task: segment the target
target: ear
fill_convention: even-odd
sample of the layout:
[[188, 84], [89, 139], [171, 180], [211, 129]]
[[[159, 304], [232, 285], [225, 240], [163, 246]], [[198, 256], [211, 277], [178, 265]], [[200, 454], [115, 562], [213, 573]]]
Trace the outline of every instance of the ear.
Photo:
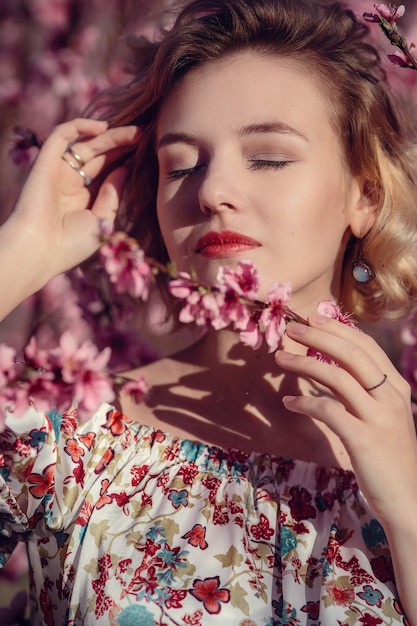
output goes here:
[[379, 208], [379, 195], [377, 190], [367, 181], [356, 180], [353, 189], [352, 197], [349, 209], [349, 224], [353, 235], [359, 239], [363, 238], [369, 231], [375, 223]]

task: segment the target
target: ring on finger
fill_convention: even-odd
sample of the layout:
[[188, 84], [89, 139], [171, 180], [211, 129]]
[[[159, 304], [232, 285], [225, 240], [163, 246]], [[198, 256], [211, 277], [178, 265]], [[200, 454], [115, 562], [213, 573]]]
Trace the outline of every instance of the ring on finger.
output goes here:
[[62, 160], [63, 160], [73, 169], [78, 171], [81, 169], [81, 165], [77, 162], [72, 160], [71, 157], [71, 153], [67, 149], [61, 156]]
[[[81, 157], [70, 148], [67, 148], [65, 152], [61, 156], [62, 159], [75, 171], [84, 179], [84, 186], [87, 187], [92, 183], [92, 177], [88, 176], [85, 172], [83, 168], [85, 164]], [[75, 162], [71, 160], [70, 156], [77, 160]]]
[[87, 187], [92, 183], [93, 179], [93, 178], [87, 175], [83, 169], [76, 169], [77, 173], [84, 179], [84, 186]]
[[73, 157], [78, 165], [80, 170], [81, 169], [85, 166], [85, 162], [77, 152], [70, 146], [69, 145], [66, 149], [64, 154], [68, 153], [69, 154]]
[[[75, 169], [81, 169], [84, 167], [85, 163], [84, 159], [82, 159], [78, 153], [79, 152], [76, 152], [72, 146], [67, 146], [63, 155], [62, 154], [62, 158], [67, 157], [65, 159], [68, 163], [72, 164], [71, 168], [72, 167]], [[68, 161], [68, 157], [65, 156], [68, 154], [71, 155], [72, 158], [75, 159], [75, 164], [74, 161]]]
[[384, 384], [387, 381], [388, 377], [385, 373], [381, 381], [374, 385], [365, 389], [365, 391], [372, 391], [378, 388]]

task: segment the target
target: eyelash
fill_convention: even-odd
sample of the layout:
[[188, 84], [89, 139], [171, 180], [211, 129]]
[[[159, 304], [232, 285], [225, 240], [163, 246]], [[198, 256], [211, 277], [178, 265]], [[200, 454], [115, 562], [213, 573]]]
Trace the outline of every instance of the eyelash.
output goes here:
[[201, 166], [196, 166], [194, 167], [185, 169], [173, 170], [168, 172], [167, 174], [167, 178], [170, 179], [175, 179], [180, 178], [196, 173], [197, 171]]
[[288, 160], [284, 160], [280, 161], [260, 159], [250, 161], [251, 165], [251, 169], [259, 170], [276, 169], [282, 169], [288, 166], [293, 161]]
[[[278, 169], [282, 169], [288, 166], [292, 161], [287, 160], [281, 161], [258, 159], [250, 161], [251, 169], [261, 171], [259, 170]], [[197, 172], [204, 165], [200, 165], [190, 168], [174, 170], [167, 172], [167, 179], [176, 179], [191, 175]]]

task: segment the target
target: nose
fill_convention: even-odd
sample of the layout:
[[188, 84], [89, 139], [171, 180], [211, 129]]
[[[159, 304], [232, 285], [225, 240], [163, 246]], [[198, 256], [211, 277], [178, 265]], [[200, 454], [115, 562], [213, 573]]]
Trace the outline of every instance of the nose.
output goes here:
[[199, 204], [201, 212], [206, 215], [222, 211], [239, 210], [243, 208], [244, 203], [242, 179], [239, 177], [238, 168], [229, 161], [223, 160], [212, 160], [207, 167], [203, 178], [200, 183], [199, 192]]

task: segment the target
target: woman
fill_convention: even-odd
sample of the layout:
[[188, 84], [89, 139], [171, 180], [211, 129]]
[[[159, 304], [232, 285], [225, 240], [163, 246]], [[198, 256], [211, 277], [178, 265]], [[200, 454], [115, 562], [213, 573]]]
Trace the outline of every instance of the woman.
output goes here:
[[[4, 435], [3, 544], [6, 553], [22, 535], [28, 543], [33, 573], [34, 623], [105, 624], [271, 624], [417, 624], [414, 567], [417, 552], [416, 497], [417, 450], [408, 386], [373, 340], [350, 326], [316, 313], [318, 301], [337, 300], [361, 317], [399, 317], [416, 298], [415, 240], [416, 158], [389, 97], [375, 50], [366, 42], [366, 27], [335, 3], [323, 7], [301, 0], [196, 0], [187, 4], [174, 25], [144, 62], [138, 58], [135, 80], [98, 103], [108, 123], [81, 118], [58, 127], [45, 143], [13, 213], [0, 232], [2, 254], [20, 260], [3, 280], [3, 315], [50, 278], [86, 259], [96, 250], [100, 219], [113, 221], [124, 192], [126, 219], [151, 255], [174, 261], [180, 271], [194, 269], [202, 282], [213, 282], [221, 266], [254, 262], [261, 279], [260, 297], [266, 301], [273, 281], [292, 281], [291, 308], [308, 320], [308, 325], [290, 323], [276, 353], [245, 348], [233, 330], [210, 331], [183, 352], [142, 368], [153, 392], [138, 406], [122, 395], [117, 408], [101, 405], [92, 421], [78, 426], [75, 411], [45, 416], [34, 408], [20, 421], [11, 415]], [[339, 365], [306, 356], [306, 348], [321, 353]], [[356, 277], [372, 279], [357, 287], [351, 275], [353, 263]]]

